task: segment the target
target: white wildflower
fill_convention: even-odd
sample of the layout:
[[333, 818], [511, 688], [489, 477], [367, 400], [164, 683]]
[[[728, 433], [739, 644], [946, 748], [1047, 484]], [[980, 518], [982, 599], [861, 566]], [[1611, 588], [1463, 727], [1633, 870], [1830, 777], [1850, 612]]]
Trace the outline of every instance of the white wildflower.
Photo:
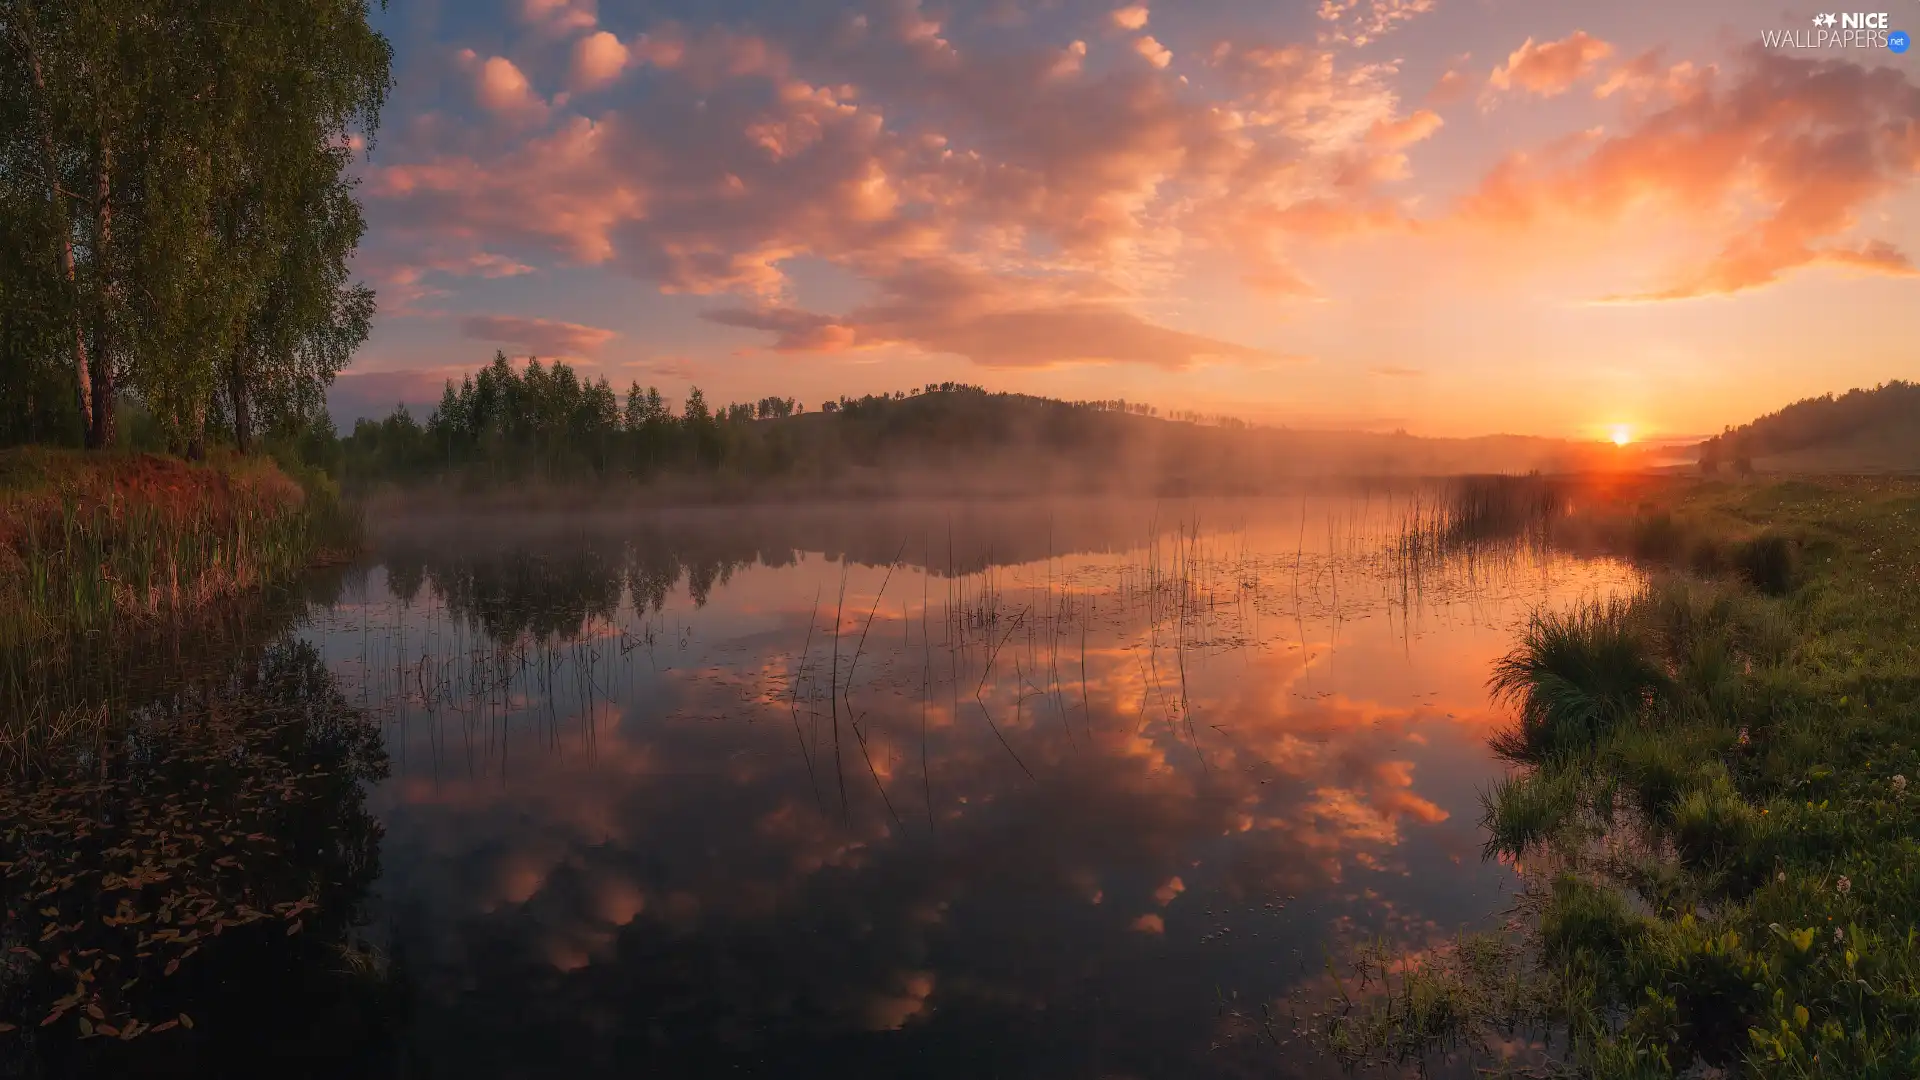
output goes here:
[[1896, 796], [1902, 796], [1905, 794], [1908, 784], [1906, 777], [1901, 774], [1896, 774], [1891, 779], [1890, 783]]
[[1835, 927], [1834, 932], [1834, 940], [1836, 945], [1841, 944], [1844, 940], [1844, 930], [1840, 927]]
[[1784, 871], [1779, 871], [1776, 876], [1776, 881], [1779, 883], [1785, 883], [1787, 876]]
[[1846, 895], [1850, 892], [1851, 884], [1850, 880], [1847, 876], [1843, 875], [1838, 878], [1836, 885], [1836, 891], [1842, 895]]

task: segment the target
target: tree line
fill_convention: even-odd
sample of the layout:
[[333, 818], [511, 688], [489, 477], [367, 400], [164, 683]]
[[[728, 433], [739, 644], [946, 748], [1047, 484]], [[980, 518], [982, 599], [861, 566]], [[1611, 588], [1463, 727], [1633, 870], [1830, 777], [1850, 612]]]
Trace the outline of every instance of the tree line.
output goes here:
[[822, 402], [811, 411], [791, 396], [716, 404], [696, 385], [676, 404], [654, 387], [634, 383], [620, 393], [603, 377], [589, 380], [564, 361], [529, 359], [520, 367], [499, 351], [488, 365], [445, 385], [439, 401], [423, 419], [403, 404], [381, 419], [361, 418], [344, 438], [323, 423], [308, 428], [295, 449], [302, 460], [355, 484], [453, 479], [489, 482], [647, 477], [668, 473], [727, 473], [744, 477], [831, 473], [844, 467], [915, 463], [966, 466], [981, 448], [1026, 445], [1079, 453], [1123, 441], [1125, 430], [1160, 413], [1157, 408], [1118, 400], [1068, 401], [989, 391], [977, 385], [947, 381], [886, 393], [845, 396]]
[[366, 336], [375, 307], [372, 290], [351, 281], [346, 266], [366, 227], [347, 170], [355, 151], [369, 144], [391, 85], [391, 45], [371, 27], [365, 0], [8, 0], [0, 9], [0, 418], [0, 441], [112, 445], [123, 405], [136, 403], [170, 448], [196, 455], [210, 438], [249, 449], [266, 433], [296, 431], [324, 415], [325, 390]]
[[1743, 472], [1751, 469], [1753, 458], [1803, 450], [1846, 439], [1861, 432], [1882, 429], [1920, 430], [1920, 383], [1895, 380], [1871, 389], [1856, 388], [1838, 396], [1830, 394], [1804, 399], [1736, 428], [1730, 427], [1699, 445], [1701, 468], [1711, 473], [1726, 465]]

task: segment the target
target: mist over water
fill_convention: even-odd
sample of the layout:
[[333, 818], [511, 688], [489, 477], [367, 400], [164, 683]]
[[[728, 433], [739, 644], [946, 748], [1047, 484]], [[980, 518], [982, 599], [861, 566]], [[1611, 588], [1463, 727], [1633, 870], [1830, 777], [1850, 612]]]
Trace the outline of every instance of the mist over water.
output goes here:
[[411, 981], [402, 1055], [448, 1073], [495, 1075], [1143, 1075], [1332, 1074], [1293, 1039], [1292, 1019], [1340, 942], [1381, 935], [1410, 947], [1495, 919], [1509, 903], [1511, 868], [1481, 861], [1477, 791], [1501, 771], [1484, 739], [1503, 719], [1486, 701], [1485, 674], [1531, 610], [1630, 588], [1636, 576], [1625, 564], [1487, 544], [1416, 560], [1401, 541], [1421, 496], [1402, 493], [1256, 500], [927, 503], [553, 516], [432, 516], [379, 522], [372, 556], [299, 632], [383, 732], [391, 771], [367, 796], [386, 833], [365, 933]]

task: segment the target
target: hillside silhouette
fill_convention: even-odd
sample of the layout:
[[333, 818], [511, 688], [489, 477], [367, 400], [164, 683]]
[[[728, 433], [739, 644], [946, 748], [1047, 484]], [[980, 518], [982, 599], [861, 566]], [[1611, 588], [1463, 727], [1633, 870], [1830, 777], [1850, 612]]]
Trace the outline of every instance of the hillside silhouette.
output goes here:
[[1704, 470], [1852, 473], [1920, 471], [1920, 383], [1896, 380], [1871, 389], [1856, 388], [1838, 396], [1831, 394], [1804, 399], [1699, 444], [1700, 462]]

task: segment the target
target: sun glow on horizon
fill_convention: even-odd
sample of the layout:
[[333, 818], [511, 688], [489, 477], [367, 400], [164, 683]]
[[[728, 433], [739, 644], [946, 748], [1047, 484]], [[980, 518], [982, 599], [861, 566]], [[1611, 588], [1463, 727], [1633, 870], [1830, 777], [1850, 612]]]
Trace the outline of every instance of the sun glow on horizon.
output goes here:
[[1610, 438], [1612, 443], [1618, 447], [1624, 447], [1633, 442], [1633, 431], [1626, 425], [1616, 425], [1611, 428]]

